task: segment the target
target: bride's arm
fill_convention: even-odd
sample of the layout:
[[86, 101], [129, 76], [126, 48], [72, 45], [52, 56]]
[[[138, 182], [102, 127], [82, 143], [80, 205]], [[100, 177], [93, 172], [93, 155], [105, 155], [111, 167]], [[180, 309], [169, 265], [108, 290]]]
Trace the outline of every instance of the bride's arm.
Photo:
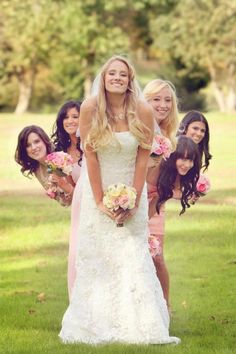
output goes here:
[[[150, 149], [145, 149], [139, 146], [136, 159], [134, 176], [133, 181], [133, 187], [136, 189], [137, 193], [135, 208], [131, 210], [127, 210], [123, 212], [121, 211], [118, 216], [116, 213], [116, 221], [120, 223], [124, 222], [128, 218], [135, 214], [136, 211], [139, 204], [139, 201], [141, 196], [147, 173], [148, 161], [150, 153]], [[146, 141], [147, 144], [151, 145], [153, 140], [154, 123], [153, 112], [151, 108], [148, 104], [144, 103], [139, 103], [138, 115], [142, 121], [150, 130], [150, 134], [149, 141]]]
[[96, 101], [93, 97], [83, 102], [80, 109], [79, 128], [82, 145], [84, 149], [84, 154], [85, 156], [89, 179], [95, 201], [99, 209], [106, 213], [108, 215], [113, 218], [113, 214], [111, 211], [104, 207], [102, 200], [103, 200], [103, 193], [101, 175], [100, 171], [100, 167], [97, 155], [97, 153], [91, 149], [88, 145], [85, 149], [84, 146], [85, 140], [90, 129], [92, 124], [92, 120], [96, 109]]

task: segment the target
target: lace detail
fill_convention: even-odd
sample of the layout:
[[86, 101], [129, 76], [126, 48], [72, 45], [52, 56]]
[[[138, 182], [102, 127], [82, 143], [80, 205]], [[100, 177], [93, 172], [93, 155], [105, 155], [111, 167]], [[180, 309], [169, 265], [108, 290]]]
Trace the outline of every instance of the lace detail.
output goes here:
[[[93, 344], [117, 342], [126, 343], [178, 343], [180, 339], [169, 336], [168, 328], [169, 324], [169, 315], [160, 284], [155, 273], [155, 268], [148, 249], [147, 233], [148, 211], [146, 187], [142, 194], [138, 210], [134, 217], [125, 223], [123, 228], [117, 228], [115, 222], [97, 209], [87, 175], [85, 177], [82, 196], [77, 255], [77, 276], [71, 297], [71, 301], [62, 321], [62, 328], [59, 336], [64, 343], [72, 343], [76, 342]], [[129, 132], [115, 133], [114, 138], [110, 145], [98, 151], [98, 156], [104, 189], [110, 184], [119, 182], [132, 185], [138, 146], [136, 138]]]

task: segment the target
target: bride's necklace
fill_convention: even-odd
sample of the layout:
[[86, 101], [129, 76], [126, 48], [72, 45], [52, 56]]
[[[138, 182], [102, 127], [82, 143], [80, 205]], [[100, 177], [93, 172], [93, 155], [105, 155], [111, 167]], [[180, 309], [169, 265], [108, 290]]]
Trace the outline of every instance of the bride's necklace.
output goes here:
[[112, 118], [115, 120], [124, 120], [125, 118], [125, 113], [124, 112], [120, 112], [122, 113], [112, 115]]
[[124, 105], [122, 108], [122, 112], [121, 109], [119, 113], [114, 113], [112, 109], [110, 107], [109, 110], [109, 115], [113, 120], [118, 121], [120, 120], [121, 121], [125, 120], [126, 116], [126, 110]]

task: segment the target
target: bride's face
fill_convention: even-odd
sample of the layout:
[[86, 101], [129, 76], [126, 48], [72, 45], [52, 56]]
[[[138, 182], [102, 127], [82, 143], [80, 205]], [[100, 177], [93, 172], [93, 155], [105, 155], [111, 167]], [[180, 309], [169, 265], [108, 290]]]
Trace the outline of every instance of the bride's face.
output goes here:
[[129, 82], [129, 77], [128, 68], [125, 63], [122, 62], [118, 60], [114, 60], [109, 66], [105, 74], [105, 90], [110, 93], [113, 93], [124, 94], [127, 90]]

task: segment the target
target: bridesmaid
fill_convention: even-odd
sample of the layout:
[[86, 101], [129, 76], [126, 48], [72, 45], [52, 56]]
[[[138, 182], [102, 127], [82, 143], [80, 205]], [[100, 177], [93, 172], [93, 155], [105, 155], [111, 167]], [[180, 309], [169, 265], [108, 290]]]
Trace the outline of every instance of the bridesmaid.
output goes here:
[[73, 101], [68, 101], [63, 105], [58, 113], [53, 129], [52, 139], [57, 150], [62, 150], [68, 153], [72, 156], [74, 163], [73, 165], [72, 176], [75, 186], [71, 207], [71, 224], [69, 245], [68, 264], [68, 274], [67, 278], [68, 284], [68, 293], [70, 298], [76, 275], [76, 265], [77, 233], [79, 224], [80, 204], [81, 197], [80, 178], [82, 167], [82, 161], [83, 153], [80, 146], [80, 137], [77, 137], [79, 122], [80, 108], [81, 102]]
[[15, 152], [15, 159], [17, 163], [21, 166], [21, 172], [27, 177], [31, 176], [35, 176], [46, 191], [51, 187], [52, 182], [57, 185], [57, 189], [56, 194], [54, 198], [63, 206], [68, 206], [71, 204], [73, 192], [74, 188], [70, 176], [66, 177], [59, 177], [54, 174], [49, 174], [47, 171], [47, 167], [45, 161], [46, 157], [49, 153], [53, 152], [54, 148], [48, 136], [42, 128], [35, 125], [31, 125], [26, 127], [19, 133], [16, 151]]
[[61, 107], [59, 111], [55, 122], [53, 128], [52, 140], [55, 146], [55, 151], [63, 151], [71, 155], [73, 159], [74, 163], [72, 173], [72, 177], [75, 184], [79, 178], [82, 158], [83, 153], [80, 147], [80, 138], [76, 136], [79, 124], [79, 120], [80, 108], [81, 102], [72, 101], [68, 101]]
[[[148, 83], [143, 90], [144, 97], [152, 107], [154, 111], [155, 121], [155, 134], [161, 134], [170, 140], [174, 149], [176, 144], [176, 140], [175, 136], [178, 124], [178, 113], [176, 92], [173, 84], [165, 80], [157, 79]], [[165, 299], [166, 299], [168, 308], [170, 307], [169, 300], [169, 275], [166, 263], [165, 262], [163, 249], [164, 245], [165, 212], [164, 204], [158, 214], [156, 213], [149, 219], [149, 243], [154, 242], [156, 246], [154, 254], [152, 254], [154, 263], [156, 268], [156, 272], [162, 287]], [[152, 187], [148, 184], [148, 189], [149, 201], [152, 195]]]
[[163, 159], [159, 165], [155, 166], [155, 164], [149, 168], [147, 179], [153, 190], [152, 199], [149, 205], [149, 217], [155, 214], [156, 210], [159, 213], [163, 204], [171, 198], [180, 200], [181, 208], [180, 215], [184, 213], [186, 209], [190, 207], [188, 202], [193, 193], [196, 192], [196, 184], [198, 180], [200, 171], [200, 158], [197, 145], [192, 140], [192, 139], [185, 136], [180, 136], [177, 143], [176, 150], [171, 153], [170, 157], [166, 160]]
[[194, 142], [198, 145], [200, 154], [201, 162], [201, 167], [204, 171], [208, 169], [212, 155], [210, 154], [209, 147], [210, 134], [208, 122], [204, 115], [198, 111], [192, 110], [185, 115], [180, 123], [177, 133], [177, 136], [184, 135], [191, 138]]

